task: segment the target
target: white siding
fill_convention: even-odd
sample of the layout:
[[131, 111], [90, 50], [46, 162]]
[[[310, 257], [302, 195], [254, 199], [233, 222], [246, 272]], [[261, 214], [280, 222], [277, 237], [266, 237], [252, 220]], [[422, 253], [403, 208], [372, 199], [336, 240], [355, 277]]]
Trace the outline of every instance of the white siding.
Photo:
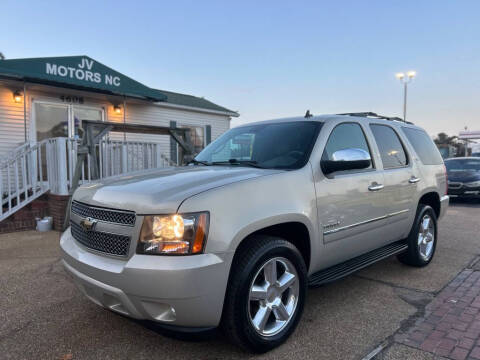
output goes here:
[[[23, 97], [21, 103], [15, 103], [13, 97], [13, 92], [16, 90], [23, 90], [23, 86], [21, 83], [18, 87], [12, 86], [6, 87], [8, 84], [0, 82], [0, 157], [9, 151], [25, 142], [24, 111]], [[29, 107], [27, 103], [27, 108]]]
[[[212, 141], [230, 128], [230, 117], [226, 115], [213, 114], [188, 110], [169, 108], [146, 102], [128, 100], [126, 108], [126, 122], [162, 126], [169, 126], [171, 121], [175, 121], [177, 126], [188, 125], [202, 126], [211, 125], [211, 131]], [[24, 127], [24, 114], [23, 103], [14, 103], [13, 94], [14, 89], [23, 90], [23, 82], [4, 82], [0, 81], [0, 156], [17, 146], [25, 142]], [[119, 114], [115, 113], [113, 107], [115, 103], [123, 106], [123, 98], [77, 91], [40, 85], [27, 85], [27, 138], [30, 139], [34, 130], [30, 131], [29, 124], [32, 101], [45, 101], [57, 103], [62, 103], [60, 95], [82, 96], [84, 100], [83, 106], [100, 107], [105, 109], [105, 121], [124, 122], [123, 112]], [[170, 157], [170, 136], [163, 136], [143, 134], [127, 134], [127, 140], [147, 141], [158, 142], [162, 144], [162, 153]], [[123, 139], [123, 134], [111, 134], [112, 139]]]

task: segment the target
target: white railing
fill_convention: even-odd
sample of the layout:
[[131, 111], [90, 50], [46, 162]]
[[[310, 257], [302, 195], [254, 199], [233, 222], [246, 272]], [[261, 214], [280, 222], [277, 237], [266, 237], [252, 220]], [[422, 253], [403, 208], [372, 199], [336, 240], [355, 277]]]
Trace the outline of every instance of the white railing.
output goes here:
[[[0, 163], [0, 192], [1, 196], [0, 221], [9, 216], [50, 189], [53, 194], [68, 195], [70, 190], [77, 160], [79, 141], [72, 139], [59, 137], [42, 140], [34, 145], [25, 144], [10, 152]], [[142, 171], [150, 169], [175, 166], [161, 151], [161, 145], [157, 143], [133, 141], [123, 141], [101, 140], [97, 146], [95, 156], [88, 155], [87, 160], [82, 169], [80, 183], [85, 183], [93, 181], [91, 171], [94, 160], [99, 166], [100, 179]]]
[[51, 138], [40, 142], [32, 146], [23, 145], [16, 149], [12, 152], [0, 162], [0, 221], [9, 216], [44, 193], [49, 190], [49, 176], [50, 174], [47, 154], [51, 145]]
[[161, 146], [159, 143], [132, 141], [122, 141], [102, 140], [98, 146], [100, 177], [101, 178], [131, 173], [150, 169], [167, 167], [176, 165], [167, 158], [161, 151]]
[[[92, 177], [92, 170], [93, 162], [96, 161], [99, 167], [99, 171], [100, 179], [142, 171], [150, 169], [177, 166], [169, 160], [165, 155], [161, 153], [161, 145], [157, 143], [133, 141], [124, 141], [102, 140], [96, 147], [96, 156], [87, 155], [86, 162], [82, 168], [82, 173], [80, 179], [80, 183], [95, 181]], [[50, 184], [52, 193], [61, 194], [68, 194], [72, 183], [77, 160], [79, 141], [73, 139], [63, 138], [54, 138], [55, 145], [51, 148], [56, 150], [50, 154], [52, 159], [51, 163], [53, 168], [50, 180]]]

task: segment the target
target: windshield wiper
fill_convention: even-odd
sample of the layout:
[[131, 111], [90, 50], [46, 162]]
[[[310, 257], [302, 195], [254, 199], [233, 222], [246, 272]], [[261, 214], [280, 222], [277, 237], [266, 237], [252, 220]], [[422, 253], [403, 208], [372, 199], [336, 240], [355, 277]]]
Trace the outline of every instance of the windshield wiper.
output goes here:
[[238, 160], [233, 158], [226, 161], [221, 161], [213, 162], [210, 164], [215, 165], [241, 165], [248, 166], [256, 168], [260, 168], [264, 169], [265, 167], [258, 165], [258, 162], [254, 160]]
[[207, 166], [211, 165], [212, 164], [205, 161], [202, 161], [194, 159], [193, 159], [191, 160], [187, 163], [187, 165], [191, 163], [195, 164], [196, 165], [201, 164]]

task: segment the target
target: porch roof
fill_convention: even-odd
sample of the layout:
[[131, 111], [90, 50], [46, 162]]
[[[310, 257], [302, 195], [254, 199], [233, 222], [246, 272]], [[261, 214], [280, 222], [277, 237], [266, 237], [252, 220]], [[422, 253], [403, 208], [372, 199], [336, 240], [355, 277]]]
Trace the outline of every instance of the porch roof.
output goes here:
[[228, 113], [231, 116], [239, 116], [236, 112], [215, 104], [205, 99], [193, 96], [160, 90], [151, 88], [100, 63], [87, 56], [67, 56], [61, 57], [33, 58], [0, 60], [0, 77], [30, 82], [77, 89], [82, 90], [138, 98], [150, 101], [217, 111]]
[[145, 99], [157, 101], [164, 101], [167, 97], [159, 91], [150, 88], [94, 60], [87, 56], [70, 56], [68, 57], [56, 57], [17, 59], [4, 60], [0, 61], [0, 75], [38, 83], [43, 83], [86, 90]]

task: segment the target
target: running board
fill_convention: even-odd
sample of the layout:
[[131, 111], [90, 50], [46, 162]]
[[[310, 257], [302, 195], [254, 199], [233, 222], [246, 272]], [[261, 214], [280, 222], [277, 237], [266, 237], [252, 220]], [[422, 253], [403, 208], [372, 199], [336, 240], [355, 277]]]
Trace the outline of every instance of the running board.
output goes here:
[[368, 266], [383, 259], [390, 257], [390, 256], [404, 252], [408, 247], [404, 241], [399, 241], [369, 252], [339, 264], [312, 274], [309, 279], [308, 285], [312, 287], [323, 285], [341, 278]]

